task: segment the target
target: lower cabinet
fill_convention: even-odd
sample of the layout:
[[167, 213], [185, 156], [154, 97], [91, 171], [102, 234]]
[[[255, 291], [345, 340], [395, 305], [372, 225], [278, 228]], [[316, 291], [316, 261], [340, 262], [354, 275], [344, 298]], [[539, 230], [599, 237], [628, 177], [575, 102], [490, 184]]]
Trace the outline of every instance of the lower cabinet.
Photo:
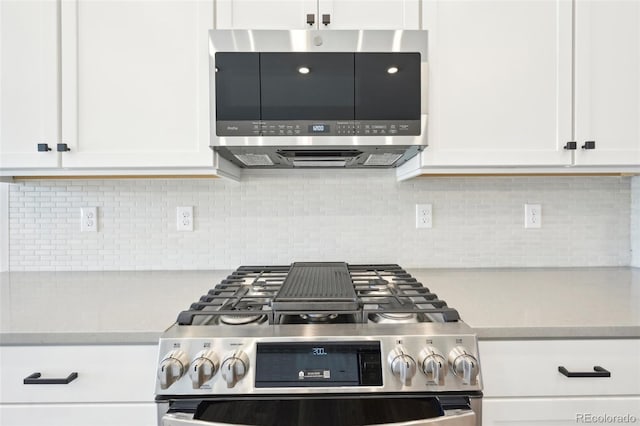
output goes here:
[[[483, 411], [483, 426], [501, 425], [534, 426], [555, 426], [585, 424], [640, 424], [640, 339], [614, 339], [606, 340], [595, 339], [591, 340], [531, 340], [509, 341], [480, 341], [480, 351], [484, 388]], [[559, 367], [564, 367], [566, 375], [559, 371]]]
[[507, 425], [532, 426], [552, 425], [557, 426], [583, 424], [631, 424], [640, 423], [640, 397], [602, 397], [524, 398], [496, 398], [486, 397], [483, 401], [483, 426], [503, 426]]
[[94, 425], [141, 426], [157, 424], [157, 413], [154, 401], [155, 369], [157, 362], [157, 345], [59, 345], [55, 346], [0, 346], [0, 361], [2, 372], [0, 379], [0, 425], [5, 426], [39, 425], [56, 426]]
[[157, 426], [157, 409], [155, 403], [148, 403], [116, 404], [112, 403], [94, 404], [12, 404], [0, 405], [0, 424], [4, 426], [33, 426], [37, 425], [58, 426], [85, 426], [89, 425], [96, 426]]

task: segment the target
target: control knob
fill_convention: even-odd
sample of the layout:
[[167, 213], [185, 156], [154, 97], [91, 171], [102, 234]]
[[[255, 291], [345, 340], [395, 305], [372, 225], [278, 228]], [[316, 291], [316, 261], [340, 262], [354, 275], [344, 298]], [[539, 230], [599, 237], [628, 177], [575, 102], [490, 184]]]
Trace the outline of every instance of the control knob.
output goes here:
[[175, 350], [168, 353], [161, 362], [158, 371], [158, 377], [161, 389], [166, 389], [182, 377], [185, 373], [189, 365], [189, 360], [186, 354], [183, 351]]
[[226, 382], [228, 388], [233, 388], [237, 382], [245, 376], [249, 368], [249, 359], [246, 353], [240, 350], [236, 350], [235, 352], [224, 360], [221, 367], [221, 373], [223, 378]]
[[412, 377], [416, 374], [416, 362], [411, 356], [406, 353], [406, 349], [402, 346], [397, 346], [388, 354], [388, 363], [393, 375], [399, 378], [403, 386], [410, 386]]
[[467, 349], [462, 346], [457, 346], [450, 352], [448, 357], [449, 363], [454, 374], [462, 379], [462, 384], [467, 385], [473, 385], [477, 384], [477, 378], [479, 371], [479, 367], [477, 359], [472, 355], [471, 355]]
[[447, 362], [443, 355], [435, 348], [430, 346], [421, 351], [419, 358], [422, 372], [426, 375], [429, 384], [435, 384], [440, 386], [444, 386], [444, 379], [448, 370]]
[[192, 362], [189, 370], [189, 374], [192, 381], [193, 389], [199, 389], [203, 384], [211, 379], [217, 372], [220, 364], [217, 355], [211, 350], [203, 350], [196, 355]]

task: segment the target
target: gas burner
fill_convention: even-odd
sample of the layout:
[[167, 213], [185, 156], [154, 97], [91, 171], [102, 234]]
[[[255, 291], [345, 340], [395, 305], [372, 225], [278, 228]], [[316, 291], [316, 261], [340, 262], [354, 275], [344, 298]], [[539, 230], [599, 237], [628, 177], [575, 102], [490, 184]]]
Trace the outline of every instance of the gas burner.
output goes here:
[[229, 309], [230, 312], [244, 312], [241, 314], [223, 314], [219, 316], [219, 323], [227, 325], [243, 325], [252, 324], [257, 325], [267, 321], [267, 316], [263, 314], [254, 312], [261, 310], [261, 301], [253, 300], [244, 300]]
[[338, 314], [312, 313], [306, 314], [300, 314], [300, 317], [310, 323], [323, 323], [330, 322], [334, 320], [338, 317]]
[[417, 313], [404, 313], [382, 312], [384, 313], [371, 314], [369, 317], [370, 320], [376, 323], [386, 323], [401, 324], [416, 323], [420, 322]]

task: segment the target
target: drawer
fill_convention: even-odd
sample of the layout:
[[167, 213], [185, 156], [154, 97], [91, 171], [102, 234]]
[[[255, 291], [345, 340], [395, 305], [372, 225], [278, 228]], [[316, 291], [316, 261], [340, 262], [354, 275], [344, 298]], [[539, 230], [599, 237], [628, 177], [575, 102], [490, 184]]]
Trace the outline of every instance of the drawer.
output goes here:
[[157, 410], [156, 403], [147, 403], [121, 404], [30, 404], [26, 405], [12, 404], [0, 405], [0, 425], [5, 426], [32, 426], [36, 425], [59, 426], [149, 426], [157, 426]]
[[[157, 345], [96, 345], [93, 346], [0, 346], [0, 362], [2, 366], [2, 374], [0, 378], [0, 403], [22, 403], [107, 402], [154, 402], [155, 371], [157, 362]], [[41, 373], [41, 378], [65, 378], [72, 372], [77, 372], [79, 376], [68, 384], [23, 384], [23, 379], [35, 372]]]
[[482, 418], [482, 426], [510, 426], [514, 425], [523, 426], [573, 426], [583, 424], [635, 424], [640, 421], [640, 397], [616, 397], [540, 398], [485, 398], [483, 399]]
[[[485, 397], [545, 396], [630, 395], [640, 395], [640, 340], [547, 340], [525, 341], [480, 341], [479, 346]], [[558, 366], [563, 366], [571, 372], [593, 372], [593, 366], [600, 366], [611, 372], [611, 377], [567, 377], [558, 371]]]

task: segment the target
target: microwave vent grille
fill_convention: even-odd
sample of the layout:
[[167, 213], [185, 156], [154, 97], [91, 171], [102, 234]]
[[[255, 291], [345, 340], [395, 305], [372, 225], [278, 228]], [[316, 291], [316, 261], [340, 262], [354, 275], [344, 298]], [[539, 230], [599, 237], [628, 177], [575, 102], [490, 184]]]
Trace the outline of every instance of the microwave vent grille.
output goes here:
[[253, 154], [247, 153], [245, 154], [235, 154], [235, 157], [240, 161], [247, 166], [270, 166], [274, 165], [274, 164], [270, 157], [266, 154]]
[[402, 154], [394, 153], [378, 153], [369, 155], [365, 162], [363, 164], [366, 166], [389, 166], [393, 165], [396, 161], [402, 157]]

